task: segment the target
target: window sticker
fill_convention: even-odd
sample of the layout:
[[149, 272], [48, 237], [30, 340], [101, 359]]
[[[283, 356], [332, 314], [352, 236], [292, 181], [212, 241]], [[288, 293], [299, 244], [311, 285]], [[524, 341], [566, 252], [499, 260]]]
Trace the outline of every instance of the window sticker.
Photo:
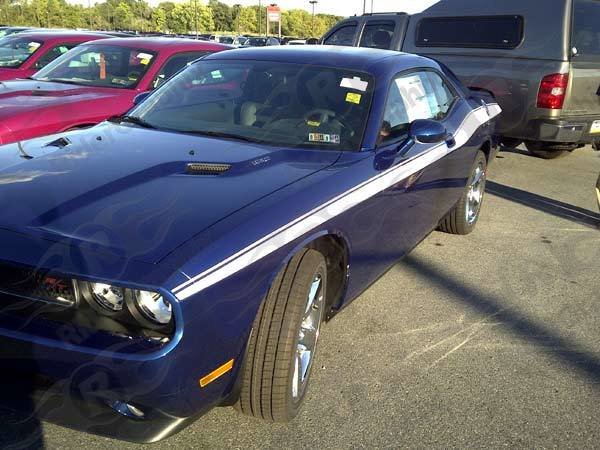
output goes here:
[[216, 70], [216, 71], [211, 72], [211, 77], [214, 79], [222, 79], [223, 77], [223, 76], [220, 70]]
[[368, 88], [368, 82], [363, 80], [357, 76], [353, 78], [344, 78], [341, 80], [340, 87], [357, 90], [365, 93]]
[[318, 127], [322, 124], [320, 122], [316, 121], [308, 120], [306, 124], [312, 127]]
[[311, 133], [309, 135], [309, 142], [323, 143], [340, 144], [340, 135], [331, 134]]
[[39, 42], [29, 42], [27, 47], [30, 54], [35, 52], [41, 45]]
[[346, 96], [346, 102], [352, 103], [357, 105], [360, 104], [362, 97], [362, 95], [361, 94], [353, 93], [348, 93]]
[[422, 81], [419, 75], [413, 75], [396, 79], [395, 82], [405, 105], [409, 121], [410, 122], [421, 119], [431, 119], [434, 115]]
[[138, 53], [136, 56], [136, 58], [140, 60], [140, 64], [144, 65], [148, 65], [152, 59], [153, 57], [153, 55], [146, 53]]

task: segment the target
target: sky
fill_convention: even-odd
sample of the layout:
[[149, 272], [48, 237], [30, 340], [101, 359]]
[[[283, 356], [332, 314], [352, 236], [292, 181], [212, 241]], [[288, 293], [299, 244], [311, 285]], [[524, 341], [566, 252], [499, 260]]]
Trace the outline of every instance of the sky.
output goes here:
[[[401, 11], [411, 13], [419, 12], [436, 2], [436, 0], [366, 0], [367, 4], [367, 12], [370, 12], [371, 6], [371, 1], [373, 1], [373, 12], [399, 12]], [[320, 13], [327, 13], [342, 16], [349, 16], [363, 13], [363, 0], [319, 0], [315, 8], [315, 12]], [[263, 5], [276, 3], [283, 9], [304, 9], [311, 12], [311, 6], [308, 0], [262, 0]], [[229, 5], [240, 4], [246, 6], [258, 4], [259, 0], [220, 0]], [[87, 5], [87, 0], [66, 0], [72, 3]], [[163, 0], [147, 0], [151, 6], [155, 6]], [[91, 0], [92, 4], [101, 2], [101, 0]], [[187, 0], [171, 0], [175, 2], [185, 1]], [[199, 0], [207, 4], [208, 1]]]

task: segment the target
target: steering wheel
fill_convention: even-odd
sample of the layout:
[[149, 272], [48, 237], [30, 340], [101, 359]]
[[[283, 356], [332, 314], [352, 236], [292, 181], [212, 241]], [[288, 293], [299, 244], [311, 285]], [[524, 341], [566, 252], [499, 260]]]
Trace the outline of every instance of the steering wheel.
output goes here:
[[304, 119], [305, 121], [314, 120], [315, 117], [318, 117], [318, 122], [321, 124], [329, 122], [330, 119], [335, 117], [336, 113], [332, 110], [317, 108], [319, 109], [314, 109], [305, 114]]

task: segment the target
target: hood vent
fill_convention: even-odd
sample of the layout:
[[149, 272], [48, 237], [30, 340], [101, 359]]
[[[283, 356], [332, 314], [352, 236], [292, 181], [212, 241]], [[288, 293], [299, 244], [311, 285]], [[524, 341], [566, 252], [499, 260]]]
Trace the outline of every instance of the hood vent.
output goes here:
[[31, 96], [49, 97], [50, 96], [56, 95], [54, 92], [46, 90], [32, 90], [31, 92]]
[[191, 175], [220, 175], [226, 172], [231, 168], [231, 164], [215, 163], [202, 163], [188, 163], [186, 168], [186, 172]]
[[71, 142], [68, 138], [64, 137], [62, 137], [46, 144], [45, 147], [55, 147], [62, 148], [66, 147], [71, 144]]

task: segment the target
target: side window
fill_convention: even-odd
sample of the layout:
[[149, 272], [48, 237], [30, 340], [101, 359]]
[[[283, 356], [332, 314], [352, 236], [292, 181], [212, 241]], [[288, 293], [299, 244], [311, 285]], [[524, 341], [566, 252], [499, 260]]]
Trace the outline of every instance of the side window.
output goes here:
[[441, 76], [434, 72], [425, 72], [429, 78], [430, 85], [434, 93], [436, 101], [435, 109], [437, 110], [435, 119], [440, 120], [446, 117], [456, 98], [456, 96], [453, 91], [449, 88], [448, 84], [443, 80]]
[[369, 22], [364, 28], [360, 43], [360, 47], [383, 49], [390, 49], [394, 34], [395, 26], [395, 22]]
[[380, 143], [394, 142], [408, 137], [410, 124], [416, 120], [422, 119], [443, 120], [447, 115], [456, 97], [440, 75], [430, 71], [423, 71], [400, 75], [394, 79], [389, 91], [380, 136]]
[[422, 19], [418, 24], [416, 36], [416, 46], [421, 47], [444, 47], [496, 49], [513, 49], [519, 46], [523, 38], [524, 32], [524, 19], [520, 16], [469, 16], [465, 17], [450, 17], [428, 18]]
[[600, 5], [597, 1], [581, 0], [577, 0], [574, 5], [574, 12], [572, 30], [572, 46], [577, 49], [577, 54], [579, 57], [586, 58], [590, 57], [594, 59], [600, 58]]
[[40, 69], [44, 67], [48, 64], [69, 51], [69, 50], [73, 48], [78, 44], [61, 44], [50, 49], [43, 55], [37, 61], [34, 66], [36, 69]]
[[151, 85], [153, 90], [157, 88], [182, 69], [183, 67], [197, 59], [207, 54], [207, 52], [188, 52], [186, 53], [178, 54], [168, 59], [159, 71]]
[[354, 38], [357, 26], [354, 22], [354, 24], [344, 26], [340, 28], [335, 31], [324, 40], [323, 44], [326, 45], [349, 46], [352, 46], [354, 42]]

